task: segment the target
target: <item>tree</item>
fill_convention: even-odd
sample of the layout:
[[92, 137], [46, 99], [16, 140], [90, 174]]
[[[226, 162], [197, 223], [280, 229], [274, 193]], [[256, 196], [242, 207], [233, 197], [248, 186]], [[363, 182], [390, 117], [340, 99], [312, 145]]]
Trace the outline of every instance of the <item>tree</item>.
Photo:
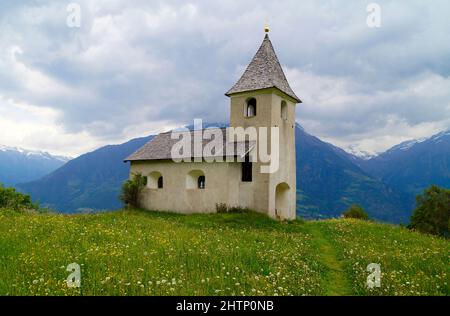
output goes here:
[[17, 191], [13, 188], [6, 188], [0, 183], [0, 208], [1, 208], [13, 211], [34, 210], [38, 210], [39, 208], [38, 204], [33, 203], [29, 195], [25, 195]]
[[352, 218], [364, 220], [368, 220], [369, 218], [368, 214], [365, 212], [363, 208], [358, 205], [352, 205], [348, 210], [343, 213], [344, 218]]
[[119, 195], [120, 200], [124, 203], [126, 207], [135, 208], [139, 208], [139, 200], [141, 192], [147, 184], [147, 178], [138, 173], [132, 175], [131, 179], [124, 182], [122, 186], [122, 192], [120, 196]]
[[426, 233], [443, 236], [449, 236], [450, 216], [450, 190], [433, 185], [416, 198], [417, 206], [413, 213], [409, 227], [410, 229], [414, 229], [421, 232]]

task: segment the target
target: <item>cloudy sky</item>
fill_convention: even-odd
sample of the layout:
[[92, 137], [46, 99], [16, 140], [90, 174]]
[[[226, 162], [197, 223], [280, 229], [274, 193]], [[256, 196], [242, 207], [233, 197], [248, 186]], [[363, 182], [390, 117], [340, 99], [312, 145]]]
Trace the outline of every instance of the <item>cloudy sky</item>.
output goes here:
[[[228, 99], [223, 95], [236, 81], [262, 42], [264, 25], [267, 21], [271, 28], [270, 36], [293, 90], [305, 102], [297, 107], [297, 121], [310, 133], [339, 146], [374, 152], [382, 151], [404, 140], [426, 137], [450, 128], [450, 4], [447, 0], [421, 1], [377, 1], [381, 9], [381, 28], [370, 28], [367, 24], [367, 5], [374, 1], [263, 1], [259, 0], [171, 1], [105, 1], [12, 1], [0, 0], [0, 144], [48, 151], [52, 153], [75, 156], [103, 145], [122, 142], [193, 122], [194, 117], [213, 122], [229, 121]], [[81, 12], [81, 27], [68, 27], [67, 21], [70, 14], [67, 10], [70, 3], [80, 4]]]

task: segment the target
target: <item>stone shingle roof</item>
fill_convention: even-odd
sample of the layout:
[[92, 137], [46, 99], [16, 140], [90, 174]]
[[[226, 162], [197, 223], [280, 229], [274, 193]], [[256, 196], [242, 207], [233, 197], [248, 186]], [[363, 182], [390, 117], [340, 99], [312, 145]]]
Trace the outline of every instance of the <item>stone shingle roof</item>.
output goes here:
[[268, 35], [267, 33], [262, 44], [251, 62], [240, 79], [225, 95], [229, 96], [236, 93], [269, 88], [277, 88], [297, 101], [301, 103], [301, 101], [292, 90], [287, 80], [280, 64]]
[[[134, 153], [125, 159], [125, 162], [130, 161], [162, 160], [172, 160], [171, 150], [173, 145], [177, 143], [181, 139], [171, 139], [171, 132], [166, 133], [162, 133], [158, 135]], [[232, 156], [241, 158], [255, 146], [255, 141], [237, 142], [227, 142], [226, 137], [226, 128], [220, 129], [223, 136], [223, 147], [216, 152], [213, 152], [212, 155], [203, 157], [225, 157]], [[191, 135], [191, 151], [194, 151], [194, 131], [190, 131]], [[183, 153], [182, 158], [193, 158], [198, 156], [191, 153]], [[202, 149], [212, 140], [203, 140], [202, 145]], [[173, 132], [176, 133], [185, 133], [183, 132]], [[215, 129], [207, 129], [212, 131]]]

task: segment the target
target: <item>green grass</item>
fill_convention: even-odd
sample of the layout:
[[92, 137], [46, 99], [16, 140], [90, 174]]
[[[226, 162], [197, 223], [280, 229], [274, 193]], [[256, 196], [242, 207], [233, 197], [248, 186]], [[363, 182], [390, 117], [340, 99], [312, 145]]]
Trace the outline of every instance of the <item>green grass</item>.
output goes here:
[[[332, 220], [325, 222], [317, 222], [318, 229], [325, 233], [338, 253], [338, 259], [341, 263], [347, 276], [351, 283], [352, 293], [358, 295], [450, 295], [450, 244], [449, 240], [428, 236], [396, 226], [355, 220]], [[381, 265], [382, 279], [382, 287], [369, 290], [365, 285], [365, 281], [369, 273], [365, 270], [369, 263], [377, 263]]]
[[[350, 220], [336, 220], [316, 222], [295, 221], [288, 223], [275, 222], [261, 215], [253, 214], [178, 215], [138, 211], [121, 211], [117, 212], [89, 215], [22, 214], [0, 212], [0, 295], [384, 295], [449, 295], [448, 283], [450, 246], [448, 240], [417, 234], [398, 227]], [[380, 289], [368, 290], [365, 285], [368, 273], [365, 269], [370, 262], [380, 263], [382, 268], [382, 283]], [[67, 265], [73, 262], [81, 264], [81, 288], [73, 289], [66, 286]]]
[[321, 255], [320, 258], [321, 262], [329, 269], [325, 276], [323, 289], [325, 295], [334, 296], [351, 295], [351, 290], [348, 284], [347, 277], [344, 272], [341, 262], [338, 259], [337, 251], [326, 237], [319, 225], [308, 225], [308, 228], [314, 237], [313, 241], [317, 246], [316, 248]]

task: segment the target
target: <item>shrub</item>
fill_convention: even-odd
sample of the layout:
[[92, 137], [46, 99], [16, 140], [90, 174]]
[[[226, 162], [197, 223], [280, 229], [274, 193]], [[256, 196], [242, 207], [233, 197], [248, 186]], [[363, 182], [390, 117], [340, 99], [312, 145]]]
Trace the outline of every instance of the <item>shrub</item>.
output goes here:
[[138, 173], [132, 175], [131, 179], [128, 180], [123, 183], [121, 195], [119, 196], [120, 200], [124, 203], [126, 207], [133, 208], [139, 208], [139, 202], [140, 194], [147, 184], [147, 178]]
[[365, 212], [363, 208], [358, 205], [352, 205], [348, 210], [343, 213], [343, 217], [346, 218], [351, 218], [364, 220], [368, 220], [369, 218], [368, 214]]
[[227, 204], [223, 203], [216, 203], [216, 212], [219, 213], [226, 213], [228, 212], [228, 208]]
[[0, 208], [5, 209], [12, 211], [34, 210], [38, 210], [39, 206], [37, 204], [33, 203], [29, 195], [26, 195], [16, 191], [14, 188], [6, 188], [0, 184]]
[[217, 213], [245, 213], [252, 212], [252, 210], [248, 208], [239, 206], [235, 206], [229, 207], [227, 204], [223, 203], [217, 203], [216, 205], [216, 209]]
[[441, 188], [437, 186], [433, 185], [416, 198], [417, 206], [413, 213], [410, 225], [407, 227], [425, 233], [442, 236], [449, 236], [450, 222], [450, 190]]
[[228, 210], [229, 213], [247, 213], [252, 212], [252, 210], [246, 207], [236, 206], [232, 206], [234, 207], [229, 207]]

